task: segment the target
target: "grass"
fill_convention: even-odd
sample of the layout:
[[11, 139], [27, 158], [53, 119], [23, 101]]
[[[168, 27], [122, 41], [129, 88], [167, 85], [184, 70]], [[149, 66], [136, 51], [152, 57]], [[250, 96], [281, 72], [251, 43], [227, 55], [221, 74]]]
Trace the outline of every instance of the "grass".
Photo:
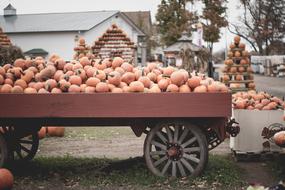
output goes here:
[[111, 159], [85, 158], [76, 158], [67, 156], [65, 157], [39, 157], [27, 164], [18, 166], [14, 165], [11, 169], [14, 173], [17, 184], [28, 185], [32, 183], [43, 187], [52, 181], [57, 181], [58, 185], [68, 186], [92, 187], [101, 189], [107, 187], [124, 187], [125, 190], [128, 187], [140, 189], [174, 189], [189, 188], [193, 189], [194, 187], [207, 188], [219, 187], [219, 189], [234, 189], [233, 187], [240, 189], [242, 182], [240, 178], [240, 173], [239, 169], [229, 158], [222, 156], [210, 156], [208, 165], [204, 173], [201, 177], [194, 179], [189, 178], [179, 179], [171, 179], [156, 177], [149, 172], [144, 162], [143, 158], [139, 157], [125, 160]]
[[267, 161], [268, 169], [272, 171], [270, 171], [274, 176], [277, 180], [284, 180], [285, 178], [285, 157], [284, 155], [280, 155], [279, 157], [272, 159], [272, 161], [268, 162]]
[[106, 139], [120, 137], [129, 136], [134, 135], [130, 127], [67, 127], [66, 130], [65, 137], [68, 138], [77, 138], [81, 139], [85, 138], [90, 139]]

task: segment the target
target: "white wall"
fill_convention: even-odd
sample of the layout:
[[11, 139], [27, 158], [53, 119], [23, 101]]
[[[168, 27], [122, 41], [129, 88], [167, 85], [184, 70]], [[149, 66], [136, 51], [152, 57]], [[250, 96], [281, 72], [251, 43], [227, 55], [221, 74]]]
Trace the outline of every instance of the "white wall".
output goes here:
[[48, 52], [49, 52], [49, 56], [54, 53], [59, 55], [66, 60], [71, 60], [74, 53], [73, 49], [75, 45], [74, 37], [78, 33], [74, 32], [54, 32], [50, 33], [44, 32], [46, 33], [24, 33], [8, 34], [12, 41], [12, 43], [20, 47], [24, 52], [35, 48], [41, 48]]
[[73, 49], [76, 45], [74, 40], [76, 35], [82, 36], [86, 39], [86, 43], [91, 46], [92, 46], [97, 39], [109, 28], [110, 28], [112, 24], [115, 24], [124, 31], [131, 40], [136, 44], [137, 40], [138, 33], [124, 20], [120, 16], [116, 17], [115, 15], [90, 30], [86, 32], [81, 33], [75, 32], [59, 32], [25, 33], [20, 33], [8, 34], [12, 41], [12, 43], [22, 48], [23, 52], [36, 48], [41, 48], [48, 52], [49, 52], [49, 56], [54, 53], [59, 55], [66, 60], [72, 60], [74, 53]]

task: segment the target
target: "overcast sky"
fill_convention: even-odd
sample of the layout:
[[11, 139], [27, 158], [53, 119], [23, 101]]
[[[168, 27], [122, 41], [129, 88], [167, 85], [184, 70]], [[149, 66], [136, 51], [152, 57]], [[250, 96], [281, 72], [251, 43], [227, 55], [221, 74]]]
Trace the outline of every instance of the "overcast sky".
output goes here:
[[[3, 10], [10, 2], [17, 10], [17, 14], [42, 13], [68, 12], [91, 11], [110, 10], [133, 11], [140, 11], [151, 10], [153, 20], [156, 13], [157, 7], [161, 0], [99, 0], [0, 0], [0, 14], [3, 14]], [[228, 3], [228, 18], [230, 22], [236, 21], [239, 11], [236, 10], [238, 0], [230, 0], [230, 3]], [[219, 43], [214, 44], [214, 50], [218, 51], [217, 50], [225, 48], [226, 44], [230, 44], [230, 40], [234, 37], [228, 32], [225, 36], [225, 28], [223, 31], [223, 35]], [[200, 7], [194, 7], [196, 9]], [[226, 42], [226, 36], [228, 40]]]

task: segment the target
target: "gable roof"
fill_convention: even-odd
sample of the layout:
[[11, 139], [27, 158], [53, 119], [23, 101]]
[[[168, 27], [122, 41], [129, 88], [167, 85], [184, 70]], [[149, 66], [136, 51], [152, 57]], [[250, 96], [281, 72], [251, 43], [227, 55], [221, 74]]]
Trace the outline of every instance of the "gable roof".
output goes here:
[[121, 12], [124, 14], [138, 26], [141, 30], [147, 34], [149, 34], [151, 33], [152, 25], [151, 19], [151, 15], [150, 11], [136, 11], [132, 12]]
[[35, 32], [46, 32], [69, 31], [86, 31], [101, 23], [107, 19], [120, 12], [118, 11], [91, 11], [87, 12], [80, 12], [58, 13], [31, 14], [24, 14], [6, 17], [2, 15], [0, 17], [0, 26], [4, 29], [6, 33], [12, 33]]

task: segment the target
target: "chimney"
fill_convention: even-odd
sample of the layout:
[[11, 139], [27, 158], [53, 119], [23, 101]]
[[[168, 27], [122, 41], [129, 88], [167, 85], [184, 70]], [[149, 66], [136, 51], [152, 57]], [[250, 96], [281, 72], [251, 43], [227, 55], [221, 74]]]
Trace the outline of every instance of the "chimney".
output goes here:
[[10, 4], [5, 8], [4, 9], [4, 16], [16, 16], [16, 9]]

